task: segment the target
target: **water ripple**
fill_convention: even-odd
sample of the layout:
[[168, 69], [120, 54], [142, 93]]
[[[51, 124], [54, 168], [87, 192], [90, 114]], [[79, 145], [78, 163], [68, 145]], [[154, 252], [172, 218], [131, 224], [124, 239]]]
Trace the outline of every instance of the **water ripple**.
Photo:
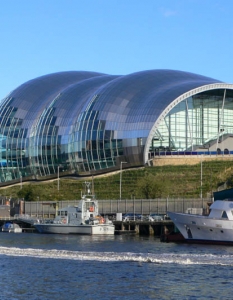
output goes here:
[[15, 256], [19, 256], [39, 258], [59, 259], [87, 261], [119, 262], [135, 262], [146, 263], [165, 264], [200, 265], [212, 265], [233, 266], [233, 255], [198, 254], [193, 254], [185, 253], [187, 254], [167, 253], [157, 254], [151, 253], [144, 253], [122, 252], [89, 252], [77, 251], [59, 250], [55, 249], [49, 250], [29, 248], [24, 249], [15, 247], [0, 247], [0, 255]]

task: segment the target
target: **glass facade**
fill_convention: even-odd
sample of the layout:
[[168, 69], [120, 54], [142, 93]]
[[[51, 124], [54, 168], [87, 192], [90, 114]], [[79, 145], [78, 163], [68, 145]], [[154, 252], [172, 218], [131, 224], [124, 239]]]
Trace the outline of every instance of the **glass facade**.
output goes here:
[[131, 74], [123, 76], [111, 75], [93, 72], [63, 72], [51, 74], [34, 79], [18, 87], [0, 102], [0, 182], [18, 181], [22, 178], [30, 179], [56, 177], [60, 169], [60, 175], [73, 174], [80, 176], [90, 174], [95, 174], [119, 169], [121, 161], [128, 162], [122, 167], [140, 166], [145, 164], [152, 153], [166, 149], [168, 151], [198, 151], [203, 148], [223, 150], [223, 142], [225, 149], [232, 150], [228, 144], [232, 133], [233, 93], [233, 85], [228, 85], [214, 79], [186, 72], [167, 70], [151, 70]]
[[231, 147], [231, 137], [233, 133], [233, 90], [227, 89], [216, 89], [211, 91], [207, 91], [188, 97], [175, 106], [160, 123], [152, 140], [151, 146], [151, 150], [156, 152], [167, 151], [204, 151], [215, 151], [228, 152], [233, 151], [233, 144]]

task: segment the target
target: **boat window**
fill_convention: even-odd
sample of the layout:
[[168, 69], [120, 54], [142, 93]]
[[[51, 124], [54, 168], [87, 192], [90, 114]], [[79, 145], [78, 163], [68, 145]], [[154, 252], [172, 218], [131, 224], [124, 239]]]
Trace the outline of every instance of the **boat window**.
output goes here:
[[190, 222], [193, 224], [196, 224], [196, 222], [194, 221]]
[[88, 202], [84, 205], [86, 205], [86, 210], [87, 210], [91, 212], [95, 211], [94, 210], [94, 202]]
[[61, 216], [67, 216], [67, 211], [61, 211]]
[[227, 211], [223, 211], [222, 214], [221, 218], [222, 217], [224, 219], [228, 219], [226, 212]]
[[87, 205], [88, 210], [90, 207], [94, 207], [94, 203], [92, 202], [87, 202], [89, 203], [86, 203]]

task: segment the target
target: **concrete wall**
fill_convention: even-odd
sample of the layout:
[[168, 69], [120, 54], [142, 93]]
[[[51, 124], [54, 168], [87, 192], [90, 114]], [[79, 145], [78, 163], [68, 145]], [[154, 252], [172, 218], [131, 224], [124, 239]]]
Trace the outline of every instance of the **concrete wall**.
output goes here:
[[0, 218], [9, 218], [10, 216], [10, 206], [8, 205], [0, 205]]
[[153, 159], [153, 166], [157, 166], [174, 165], [193, 165], [200, 164], [201, 162], [214, 160], [227, 161], [233, 161], [233, 156], [231, 155], [211, 156], [187, 156], [181, 155], [183, 156], [158, 156]]

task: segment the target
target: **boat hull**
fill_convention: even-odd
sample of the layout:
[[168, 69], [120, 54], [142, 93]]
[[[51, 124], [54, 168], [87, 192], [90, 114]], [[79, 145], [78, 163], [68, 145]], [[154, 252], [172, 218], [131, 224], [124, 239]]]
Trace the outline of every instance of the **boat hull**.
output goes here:
[[52, 224], [34, 224], [34, 227], [41, 233], [65, 234], [71, 234], [92, 235], [114, 235], [115, 227], [116, 226], [108, 224], [88, 225], [74, 225]]
[[15, 233], [22, 233], [22, 228], [5, 228], [7, 229], [2, 229], [2, 232]]
[[172, 234], [168, 234], [161, 237], [161, 242], [171, 243], [169, 242], [176, 243], [180, 243], [195, 244], [220, 245], [233, 245], [233, 242], [227, 241], [208, 240], [203, 240], [189, 239], [185, 239], [181, 233], [170, 233]]
[[229, 220], [210, 218], [206, 216], [187, 214], [168, 212], [169, 216], [185, 239], [190, 242], [206, 243], [229, 244], [233, 243], [233, 221]]

